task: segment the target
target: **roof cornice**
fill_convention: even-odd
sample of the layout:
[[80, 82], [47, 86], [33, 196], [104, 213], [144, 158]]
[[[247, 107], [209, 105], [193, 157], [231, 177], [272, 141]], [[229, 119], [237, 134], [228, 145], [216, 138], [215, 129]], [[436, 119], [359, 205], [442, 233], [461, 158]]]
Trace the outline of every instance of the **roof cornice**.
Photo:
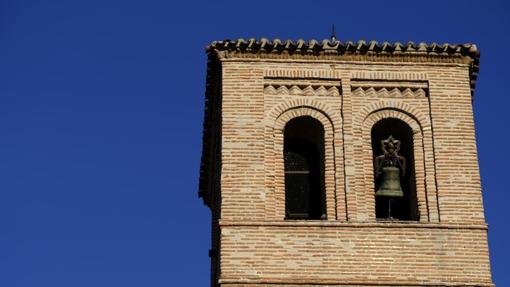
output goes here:
[[452, 45], [447, 43], [441, 44], [434, 43], [430, 44], [422, 43], [417, 44], [410, 42], [403, 44], [398, 42], [394, 43], [383, 42], [381, 45], [376, 41], [371, 41], [367, 42], [362, 40], [355, 42], [350, 41], [344, 42], [325, 39], [320, 42], [314, 39], [307, 41], [300, 39], [296, 41], [288, 40], [283, 41], [279, 39], [269, 40], [265, 38], [257, 39], [252, 38], [247, 40], [243, 39], [232, 40], [214, 41], [206, 48], [207, 52], [215, 50], [220, 51], [234, 51], [250, 53], [280, 53], [285, 51], [290, 53], [307, 54], [318, 54], [322, 53], [326, 54], [330, 53], [343, 54], [353, 53], [358, 54], [371, 54], [375, 53], [388, 54], [442, 55], [457, 56], [467, 56], [473, 58], [479, 57], [479, 52], [475, 44], [456, 44]]
[[360, 40], [356, 42], [349, 41], [343, 42], [337, 40], [325, 39], [320, 42], [314, 39], [307, 41], [300, 39], [296, 41], [275, 39], [271, 40], [264, 38], [259, 39], [251, 38], [247, 40], [241, 38], [236, 40], [213, 41], [206, 49], [206, 53], [218, 56], [223, 53], [244, 54], [248, 57], [257, 56], [288, 55], [294, 58], [299, 57], [307, 58], [311, 56], [317, 56], [325, 58], [330, 58], [336, 56], [350, 56], [363, 55], [375, 57], [380, 56], [385, 56], [390, 58], [415, 59], [410, 61], [427, 58], [435, 62], [448, 61], [448, 59], [457, 58], [455, 59], [463, 58], [463, 61], [469, 63], [470, 70], [471, 90], [473, 95], [479, 68], [479, 63], [480, 53], [475, 44], [451, 44], [447, 43], [439, 44], [435, 43], [429, 44], [422, 42], [418, 44], [411, 42], [404, 44], [398, 42], [392, 43], [387, 42], [379, 43], [376, 41], [368, 41]]

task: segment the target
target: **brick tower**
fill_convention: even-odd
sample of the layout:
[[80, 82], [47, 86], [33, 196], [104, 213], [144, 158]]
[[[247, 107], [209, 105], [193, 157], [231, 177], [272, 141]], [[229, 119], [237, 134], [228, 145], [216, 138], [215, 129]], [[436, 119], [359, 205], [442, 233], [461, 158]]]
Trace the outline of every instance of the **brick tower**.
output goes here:
[[[199, 194], [212, 211], [211, 286], [245, 287], [281, 286], [492, 286], [487, 239], [487, 227], [484, 216], [472, 108], [472, 97], [479, 66], [479, 53], [474, 45], [401, 44], [397, 43], [318, 41], [243, 40], [214, 42], [207, 48], [208, 60], [205, 116]], [[397, 172], [390, 180], [375, 162], [397, 152], [388, 151], [389, 135], [395, 141], [400, 161], [394, 161]], [[388, 180], [399, 186], [403, 195], [395, 198], [379, 196], [379, 190]]]

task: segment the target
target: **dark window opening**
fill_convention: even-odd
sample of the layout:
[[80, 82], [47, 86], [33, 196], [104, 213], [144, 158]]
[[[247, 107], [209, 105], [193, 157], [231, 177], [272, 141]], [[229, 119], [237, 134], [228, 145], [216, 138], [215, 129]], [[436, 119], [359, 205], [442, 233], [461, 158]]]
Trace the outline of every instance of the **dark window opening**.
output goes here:
[[325, 207], [324, 184], [324, 130], [322, 124], [311, 117], [305, 116], [296, 118], [288, 122], [285, 127], [284, 138], [285, 191], [285, 199], [286, 219], [326, 219]]
[[[415, 171], [414, 164], [413, 137], [413, 131], [406, 123], [398, 119], [392, 118], [388, 118], [377, 122], [373, 127], [371, 132], [372, 146], [374, 159], [383, 153], [381, 146], [381, 141], [388, 138], [390, 135], [401, 142], [399, 154], [405, 158], [406, 162], [406, 168], [404, 176], [400, 176], [400, 182], [404, 196], [401, 198], [392, 198], [391, 207], [391, 218], [397, 220], [404, 220], [419, 221], [419, 216], [416, 193]], [[382, 220], [390, 218], [390, 198], [384, 197], [376, 196], [376, 218]], [[382, 176], [378, 177], [374, 175], [375, 186], [375, 190], [378, 190], [381, 184]]]

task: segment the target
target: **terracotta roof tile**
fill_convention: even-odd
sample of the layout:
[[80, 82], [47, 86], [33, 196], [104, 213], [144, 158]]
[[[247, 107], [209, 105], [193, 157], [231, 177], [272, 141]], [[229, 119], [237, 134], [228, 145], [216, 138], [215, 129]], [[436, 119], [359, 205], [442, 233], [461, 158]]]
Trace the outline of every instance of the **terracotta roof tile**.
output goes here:
[[376, 41], [368, 41], [360, 40], [356, 42], [348, 41], [344, 42], [325, 39], [320, 42], [314, 39], [307, 41], [300, 39], [296, 41], [290, 40], [283, 41], [279, 39], [270, 40], [266, 38], [257, 39], [251, 38], [247, 40], [241, 38], [236, 40], [232, 40], [214, 41], [205, 49], [209, 52], [214, 50], [221, 51], [232, 51], [258, 53], [258, 52], [275, 53], [286, 51], [293, 53], [318, 53], [322, 52], [344, 54], [350, 53], [363, 54], [371, 54], [375, 53], [388, 54], [422, 54], [452, 56], [467, 56], [474, 59], [479, 57], [479, 53], [475, 44], [451, 44], [447, 43], [441, 44], [434, 43], [430, 44], [409, 42], [404, 44], [398, 42], [394, 43], [383, 42], [382, 45]]

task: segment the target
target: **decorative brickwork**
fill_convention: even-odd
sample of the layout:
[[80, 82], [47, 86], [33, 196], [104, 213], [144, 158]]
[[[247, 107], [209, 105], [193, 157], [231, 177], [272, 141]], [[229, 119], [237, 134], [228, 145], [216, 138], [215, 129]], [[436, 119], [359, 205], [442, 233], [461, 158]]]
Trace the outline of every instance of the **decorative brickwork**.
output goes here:
[[417, 98], [424, 97], [427, 95], [425, 90], [421, 88], [417, 88], [413, 89], [409, 88], [400, 89], [396, 88], [375, 87], [371, 86], [366, 88], [360, 87], [356, 88], [353, 92], [353, 96], [362, 96], [380, 98]]
[[[277, 286], [492, 286], [487, 243], [487, 228], [484, 218], [472, 110], [472, 91], [478, 70], [478, 52], [474, 45], [378, 44], [374, 42], [342, 42], [242, 40], [215, 42], [208, 48], [209, 60], [204, 147], [201, 175], [200, 194], [213, 211], [212, 286], [246, 287]], [[298, 117], [312, 117], [322, 124], [324, 131], [324, 181], [326, 216], [321, 220], [285, 220], [284, 136], [286, 123]], [[419, 219], [414, 221], [383, 221], [376, 219], [372, 132], [374, 125], [385, 119], [397, 119], [409, 126], [409, 139], [412, 131], [412, 161]]]
[[273, 85], [270, 84], [265, 86], [264, 91], [265, 94], [272, 95], [278, 94], [279, 95], [291, 95], [308, 96], [312, 97], [313, 96], [340, 96], [339, 92], [338, 87], [332, 86], [333, 87], [318, 86], [306, 85], [308, 86], [290, 85], [277, 85], [279, 84]]

